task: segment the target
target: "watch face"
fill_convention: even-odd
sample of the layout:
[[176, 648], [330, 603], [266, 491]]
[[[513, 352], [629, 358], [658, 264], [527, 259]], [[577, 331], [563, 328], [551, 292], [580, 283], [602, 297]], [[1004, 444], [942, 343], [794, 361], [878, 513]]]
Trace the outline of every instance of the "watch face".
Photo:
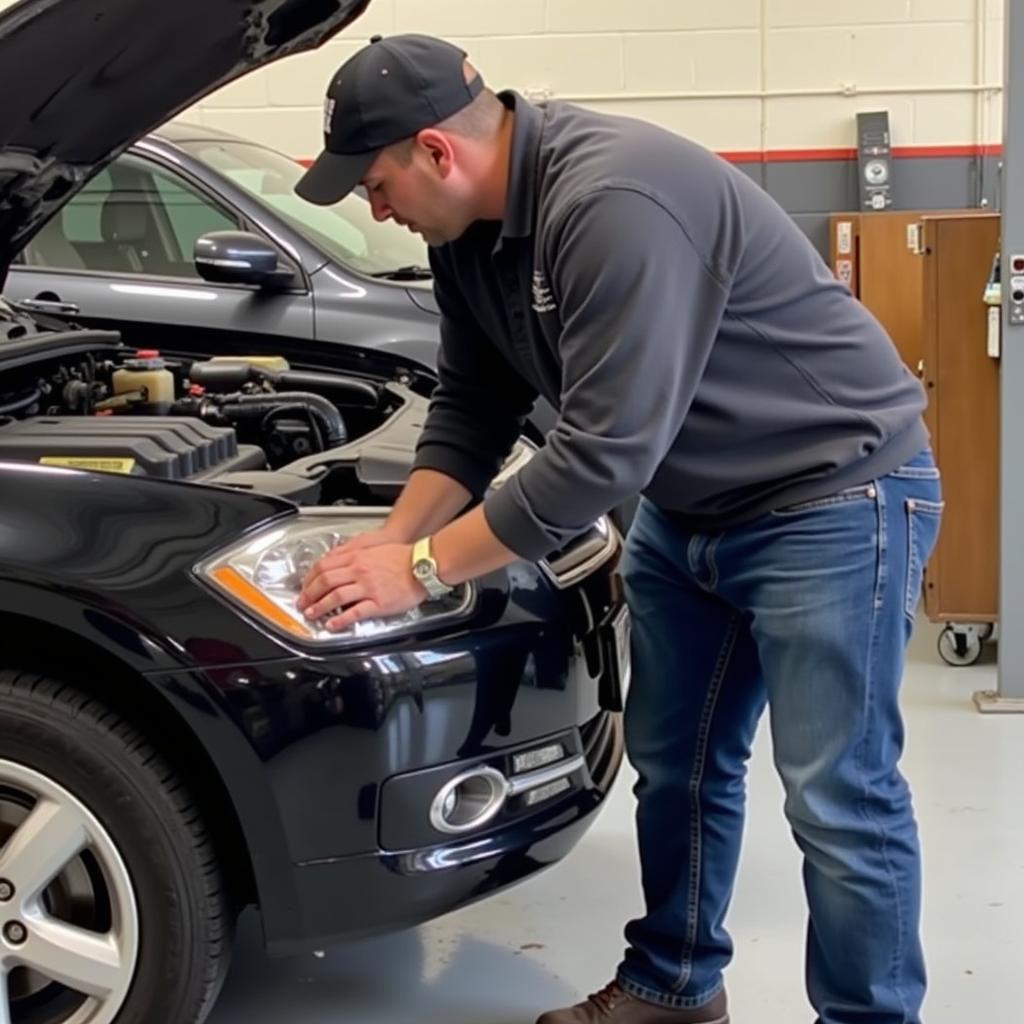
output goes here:
[[424, 560], [420, 560], [413, 565], [413, 574], [418, 579], [422, 579], [431, 576], [431, 566], [429, 562]]

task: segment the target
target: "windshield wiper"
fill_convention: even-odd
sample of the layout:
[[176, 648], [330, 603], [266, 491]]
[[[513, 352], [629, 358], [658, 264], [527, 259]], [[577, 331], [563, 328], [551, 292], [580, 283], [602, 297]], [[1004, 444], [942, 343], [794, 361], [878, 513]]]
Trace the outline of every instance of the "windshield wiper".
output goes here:
[[397, 281], [431, 280], [433, 276], [432, 272], [428, 267], [417, 265], [407, 265], [393, 269], [371, 274], [373, 278]]

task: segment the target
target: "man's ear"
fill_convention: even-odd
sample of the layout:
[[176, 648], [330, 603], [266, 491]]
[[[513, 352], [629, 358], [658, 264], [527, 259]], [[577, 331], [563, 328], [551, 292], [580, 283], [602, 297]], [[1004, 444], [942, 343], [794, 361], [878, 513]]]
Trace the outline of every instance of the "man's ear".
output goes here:
[[441, 178], [447, 178], [454, 168], [455, 158], [454, 148], [450, 139], [445, 133], [432, 128], [420, 130], [416, 137], [416, 143], [427, 156], [430, 163]]

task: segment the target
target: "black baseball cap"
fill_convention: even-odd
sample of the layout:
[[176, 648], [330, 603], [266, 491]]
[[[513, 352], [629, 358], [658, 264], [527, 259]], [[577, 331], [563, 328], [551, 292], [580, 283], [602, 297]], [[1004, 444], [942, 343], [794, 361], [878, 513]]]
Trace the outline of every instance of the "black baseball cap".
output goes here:
[[467, 83], [464, 69], [465, 51], [443, 40], [422, 35], [408, 34], [377, 38], [342, 65], [329, 84], [324, 111], [325, 149], [296, 185], [297, 194], [314, 204], [329, 205], [342, 199], [355, 188], [381, 150], [443, 121], [468, 105], [485, 87], [479, 73]]

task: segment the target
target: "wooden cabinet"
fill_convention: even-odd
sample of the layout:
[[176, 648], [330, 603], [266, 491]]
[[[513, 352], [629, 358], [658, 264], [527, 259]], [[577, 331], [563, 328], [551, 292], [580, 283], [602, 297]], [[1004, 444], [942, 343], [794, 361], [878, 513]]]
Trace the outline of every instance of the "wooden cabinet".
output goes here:
[[[871, 213], [852, 212], [832, 214], [830, 228], [830, 252], [833, 271], [878, 318], [892, 338], [908, 366], [917, 372], [924, 353], [924, 269], [921, 256], [923, 226], [926, 219], [943, 219], [997, 221], [998, 216], [977, 210], [938, 211], [917, 210]], [[987, 276], [991, 256], [984, 268]]]
[[[903, 211], [892, 213], [857, 213], [832, 215], [832, 266], [887, 329], [908, 366], [922, 378], [930, 398], [926, 418], [943, 481], [946, 509], [937, 548], [925, 574], [925, 608], [929, 619], [954, 624], [996, 623], [998, 617], [999, 411], [999, 363], [987, 353], [988, 309], [982, 297], [999, 241], [999, 216], [982, 211]], [[977, 632], [968, 632], [972, 645]]]
[[999, 245], [999, 217], [991, 214], [983, 217], [924, 217], [923, 294], [924, 379], [930, 400], [926, 418], [943, 477], [946, 508], [936, 552], [928, 569], [925, 596], [926, 613], [933, 621], [994, 623], [998, 619], [1000, 394], [998, 361], [987, 354], [988, 310], [982, 299], [994, 255]]

